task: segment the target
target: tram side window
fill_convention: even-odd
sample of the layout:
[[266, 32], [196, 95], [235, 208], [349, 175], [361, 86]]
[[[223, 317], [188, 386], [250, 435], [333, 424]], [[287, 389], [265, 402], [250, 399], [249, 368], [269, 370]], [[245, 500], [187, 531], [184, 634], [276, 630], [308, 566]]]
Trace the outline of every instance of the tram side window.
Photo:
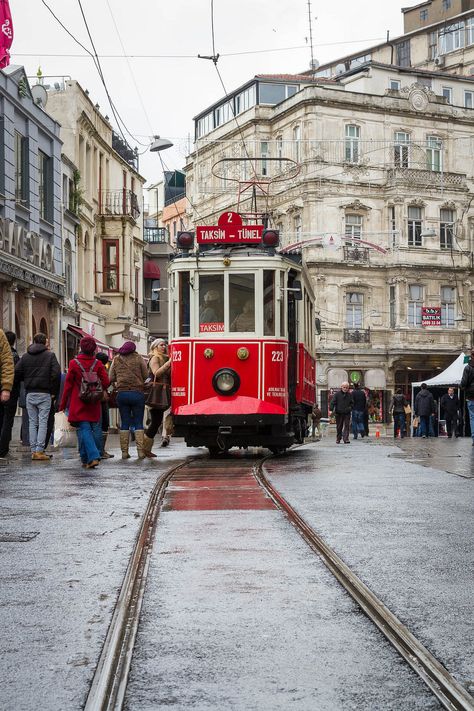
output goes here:
[[230, 332], [255, 332], [255, 275], [251, 274], [233, 274], [229, 276], [229, 310]]
[[264, 336], [275, 336], [275, 271], [264, 270]]
[[283, 270], [280, 273], [280, 290], [279, 294], [280, 302], [280, 336], [284, 337], [286, 333], [285, 305], [286, 274]]
[[224, 275], [201, 275], [199, 282], [199, 333], [212, 333], [224, 331]]
[[178, 306], [179, 310], [179, 336], [190, 336], [190, 272], [179, 272], [179, 302]]

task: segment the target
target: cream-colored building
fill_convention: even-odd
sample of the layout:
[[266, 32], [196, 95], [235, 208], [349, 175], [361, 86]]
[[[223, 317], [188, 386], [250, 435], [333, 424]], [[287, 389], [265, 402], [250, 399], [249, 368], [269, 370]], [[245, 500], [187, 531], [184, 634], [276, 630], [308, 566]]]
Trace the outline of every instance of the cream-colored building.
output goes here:
[[63, 142], [63, 153], [77, 168], [70, 188], [78, 205], [79, 223], [77, 233], [73, 280], [76, 288], [73, 298], [81, 318], [76, 327], [67, 325], [71, 336], [79, 337], [83, 333], [89, 334], [109, 348], [119, 348], [125, 339], [135, 341], [139, 352], [146, 353], [148, 332], [143, 304], [143, 184], [146, 180], [138, 173], [136, 155], [122, 139], [115, 134], [109, 121], [75, 80], [52, 81], [47, 85], [44, 78], [42, 82], [48, 90], [47, 112], [61, 124], [61, 138]]
[[271, 225], [279, 228], [284, 247], [300, 249], [313, 277], [322, 332], [318, 342], [318, 394], [324, 407], [328, 391], [346, 378], [357, 379], [372, 391], [373, 416], [386, 420], [389, 399], [396, 386], [408, 392], [410, 382], [429, 377], [449, 364], [460, 351], [472, 345], [472, 257], [474, 234], [473, 178], [474, 110], [448, 103], [442, 89], [448, 81], [454, 98], [474, 90], [472, 78], [408, 69], [371, 62], [331, 79], [300, 75], [258, 76], [196, 117], [196, 142], [187, 164], [187, 193], [195, 209], [193, 224], [214, 224], [217, 216], [229, 208], [245, 214], [251, 222], [265, 215]]

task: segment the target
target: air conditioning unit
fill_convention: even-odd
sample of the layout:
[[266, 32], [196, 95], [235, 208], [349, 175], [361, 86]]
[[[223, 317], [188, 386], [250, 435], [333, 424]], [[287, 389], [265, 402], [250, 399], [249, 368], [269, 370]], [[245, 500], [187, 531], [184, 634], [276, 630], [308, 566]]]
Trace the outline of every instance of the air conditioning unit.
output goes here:
[[445, 57], [442, 55], [437, 55], [434, 60], [435, 65], [438, 67], [444, 67], [445, 63]]

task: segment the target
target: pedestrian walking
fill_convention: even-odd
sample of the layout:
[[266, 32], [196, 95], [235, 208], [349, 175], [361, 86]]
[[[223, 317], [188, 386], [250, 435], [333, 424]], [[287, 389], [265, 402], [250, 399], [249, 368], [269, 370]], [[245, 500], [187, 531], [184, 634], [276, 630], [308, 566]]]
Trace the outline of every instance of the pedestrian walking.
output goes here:
[[133, 429], [137, 448], [138, 458], [143, 459], [146, 455], [144, 447], [144, 427], [143, 423], [145, 404], [144, 388], [148, 373], [144, 360], [136, 351], [135, 342], [127, 341], [122, 346], [114, 358], [109, 372], [110, 380], [117, 391], [117, 404], [119, 409], [121, 421], [120, 430], [120, 445], [123, 459], [130, 458], [129, 450], [130, 430]]
[[100, 462], [102, 447], [101, 406], [102, 397], [109, 385], [109, 379], [103, 364], [95, 357], [96, 343], [92, 337], [87, 336], [80, 340], [80, 353], [70, 361], [64, 385], [64, 389], [58, 411], [67, 411], [69, 421], [77, 430], [80, 457], [84, 468], [88, 469], [95, 468]]
[[349, 382], [343, 382], [339, 391], [335, 393], [330, 403], [330, 411], [335, 414], [337, 431], [336, 438], [336, 443], [339, 444], [342, 438], [344, 443], [346, 444], [350, 443], [349, 436], [351, 413], [353, 406], [353, 399], [352, 395], [349, 391]]
[[430, 424], [430, 418], [435, 412], [435, 405], [432, 393], [427, 388], [427, 384], [422, 382], [420, 391], [415, 398], [414, 407], [415, 416], [419, 417], [419, 422], [420, 422], [418, 430], [419, 434], [423, 439], [429, 436]]
[[[14, 421], [20, 390], [20, 382], [13, 377], [13, 371], [20, 358], [15, 348], [16, 336], [14, 332], [10, 331], [5, 331], [4, 335], [8, 344], [12, 358], [11, 365], [12, 378], [13, 378], [12, 386], [8, 400], [0, 403], [0, 458], [6, 458], [9, 453], [9, 447], [11, 440]], [[0, 353], [0, 360], [2, 376], [2, 383], [1, 387], [3, 392], [3, 363], [2, 356]], [[0, 329], [0, 350], [5, 345], [1, 336], [2, 332]], [[6, 356], [8, 359], [8, 351]]]
[[[101, 402], [101, 420], [102, 440], [101, 459], [113, 458], [114, 455], [106, 451], [106, 446], [110, 425], [110, 410], [107, 394]], [[103, 352], [96, 353], [96, 358], [102, 363], [107, 372], [109, 363], [109, 359], [107, 354]]]
[[406, 409], [408, 406], [408, 402], [401, 388], [398, 388], [392, 399], [390, 407], [393, 417], [394, 433], [393, 435], [395, 439], [399, 432], [402, 439], [406, 436]]
[[352, 393], [353, 402], [352, 417], [352, 426], [353, 438], [357, 440], [359, 433], [362, 439], [365, 435], [365, 426], [364, 417], [367, 406], [367, 399], [364, 390], [360, 389], [359, 383], [355, 383]]
[[470, 359], [464, 369], [461, 381], [460, 386], [464, 391], [470, 420], [470, 426], [472, 442], [474, 447], [474, 350], [472, 350]]
[[[171, 362], [168, 354], [166, 340], [159, 338], [153, 341], [150, 347], [149, 360], [148, 366], [154, 383], [153, 388], [161, 385], [163, 390], [169, 392], [170, 384], [170, 374]], [[153, 390], [148, 400], [150, 423], [145, 431], [145, 452], [147, 457], [155, 457], [152, 448], [155, 436], [163, 420], [164, 413], [169, 408], [167, 403], [165, 408], [158, 402], [154, 401]], [[169, 437], [166, 433], [165, 427], [163, 433], [162, 446], [169, 444]], [[167, 441], [165, 445], [165, 437]]]
[[321, 426], [322, 412], [320, 408], [316, 402], [313, 406], [311, 414], [312, 428], [312, 438], [315, 440], [316, 430], [318, 434], [318, 438], [321, 438]]
[[458, 429], [460, 405], [458, 397], [455, 391], [454, 387], [449, 387], [447, 392], [441, 397], [440, 404], [441, 413], [446, 422], [447, 437], [451, 438], [454, 433], [455, 438], [459, 437]]
[[54, 353], [49, 350], [47, 336], [41, 332], [34, 336], [32, 344], [28, 347], [27, 351], [19, 360], [15, 368], [15, 376], [19, 382], [24, 381], [26, 396], [26, 406], [29, 422], [29, 442], [33, 460], [50, 461], [50, 456], [45, 452], [48, 423], [53, 398], [57, 396], [59, 391], [61, 371], [59, 363]]

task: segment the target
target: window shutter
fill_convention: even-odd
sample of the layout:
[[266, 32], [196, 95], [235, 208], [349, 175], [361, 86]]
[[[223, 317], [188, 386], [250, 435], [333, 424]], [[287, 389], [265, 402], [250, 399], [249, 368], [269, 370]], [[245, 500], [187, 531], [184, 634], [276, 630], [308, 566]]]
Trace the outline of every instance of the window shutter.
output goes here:
[[22, 137], [22, 159], [21, 172], [22, 170], [21, 187], [23, 204], [26, 206], [30, 206], [30, 162], [29, 139], [26, 137]]

